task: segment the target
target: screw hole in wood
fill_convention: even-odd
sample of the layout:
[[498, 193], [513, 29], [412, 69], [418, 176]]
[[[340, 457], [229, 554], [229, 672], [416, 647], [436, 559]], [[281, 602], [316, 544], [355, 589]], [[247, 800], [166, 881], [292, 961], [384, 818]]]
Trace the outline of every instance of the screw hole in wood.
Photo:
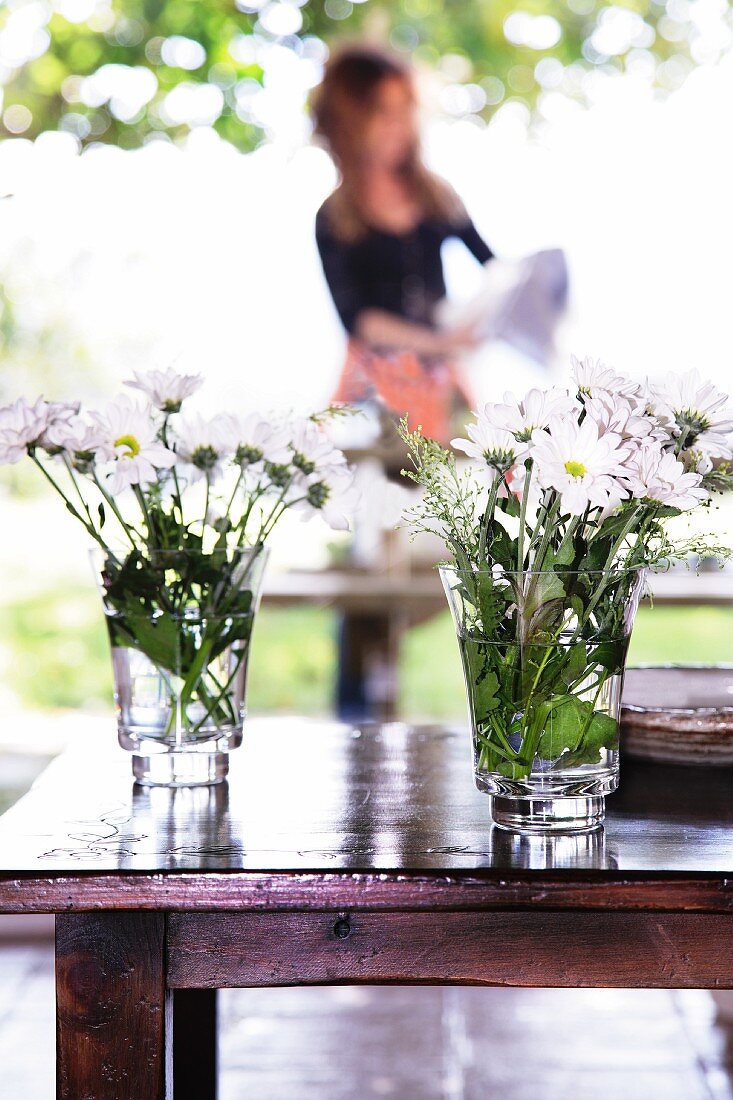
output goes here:
[[348, 917], [342, 916], [335, 921], [333, 932], [336, 938], [341, 939], [349, 938], [352, 929]]

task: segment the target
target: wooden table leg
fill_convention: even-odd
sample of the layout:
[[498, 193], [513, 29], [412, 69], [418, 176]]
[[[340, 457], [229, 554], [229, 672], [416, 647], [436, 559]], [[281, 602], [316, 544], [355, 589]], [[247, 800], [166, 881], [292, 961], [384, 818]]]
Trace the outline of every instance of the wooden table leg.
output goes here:
[[399, 648], [402, 631], [402, 615], [397, 611], [383, 614], [348, 613], [343, 616], [339, 631], [339, 666], [336, 690], [336, 711], [343, 721], [392, 721], [397, 714]]
[[178, 989], [173, 992], [173, 1075], [175, 1100], [217, 1100], [217, 989]]
[[165, 956], [165, 915], [158, 912], [110, 912], [61, 914], [56, 917], [57, 1060], [57, 1100], [165, 1100], [170, 1097], [170, 1028], [166, 1023]]

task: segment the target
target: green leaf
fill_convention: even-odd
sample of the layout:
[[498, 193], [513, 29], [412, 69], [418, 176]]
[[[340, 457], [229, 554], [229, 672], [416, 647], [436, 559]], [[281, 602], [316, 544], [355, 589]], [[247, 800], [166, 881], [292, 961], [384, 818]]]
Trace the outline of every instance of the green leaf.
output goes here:
[[558, 565], [569, 565], [573, 563], [574, 557], [574, 549], [572, 540], [568, 540], [567, 542], [563, 542], [556, 552], [550, 547], [546, 552], [543, 561], [543, 569], [552, 569]]
[[600, 762], [602, 748], [615, 749], [618, 745], [618, 723], [602, 711], [593, 711], [591, 703], [579, 699], [575, 696], [566, 696], [563, 701], [554, 705], [546, 721], [544, 730], [539, 743], [538, 754], [541, 758], [556, 761], [555, 767], [571, 767]]
[[500, 591], [496, 589], [491, 577], [487, 575], [477, 575], [477, 590], [479, 609], [483, 626], [483, 634], [490, 636], [504, 616], [505, 606], [504, 598]]
[[506, 514], [515, 517], [519, 517], [520, 513], [520, 503], [518, 499], [514, 494], [511, 494], [501, 502], [502, 509]]
[[565, 590], [560, 574], [552, 573], [538, 573], [531, 578], [526, 591], [522, 608], [523, 615], [526, 620], [530, 620], [537, 611], [549, 602], [564, 598]]
[[573, 612], [579, 621], [582, 621], [585, 615], [585, 605], [582, 598], [579, 594], [575, 593], [570, 598], [570, 604]]
[[248, 641], [251, 636], [254, 620], [254, 616], [250, 614], [238, 614], [227, 621], [227, 627], [221, 631], [212, 645], [211, 654], [212, 659], [222, 653], [229, 646], [238, 641]]
[[497, 692], [499, 684], [497, 675], [493, 670], [489, 670], [475, 685], [474, 702], [476, 713], [479, 718], [499, 706], [499, 700], [497, 696]]
[[589, 703], [583, 702], [575, 696], [568, 695], [557, 701], [553, 700], [554, 705], [548, 715], [538, 748], [538, 755], [544, 759], [556, 760], [565, 750], [575, 749], [590, 718], [591, 707]]
[[506, 566], [516, 559], [516, 540], [511, 538], [509, 534], [500, 522], [494, 522], [491, 526], [490, 534], [487, 540], [487, 557], [493, 562]]
[[468, 683], [470, 687], [475, 714], [479, 723], [485, 716], [501, 704], [497, 694], [499, 686], [499, 679], [496, 673], [490, 666], [488, 660], [488, 647], [477, 642], [466, 639], [461, 642], [462, 654]]
[[625, 639], [603, 642], [591, 649], [590, 661], [607, 669], [609, 673], [614, 674], [620, 673], [623, 669], [626, 655], [627, 644]]
[[619, 739], [618, 722], [603, 712], [595, 712], [587, 731], [577, 749], [563, 756], [558, 765], [564, 768], [588, 764], [598, 763], [601, 759], [601, 753], [602, 749], [613, 750], [618, 749]]
[[105, 565], [105, 590], [108, 601], [121, 611], [132, 611], [136, 604], [133, 598], [137, 597], [144, 603], [154, 603], [162, 584], [161, 573], [148, 562], [144, 561], [138, 551], [134, 549], [121, 566], [111, 557], [107, 558]]
[[108, 622], [112, 644], [140, 650], [158, 667], [181, 675], [181, 665], [185, 664], [181, 654], [181, 624], [165, 613], [153, 618], [131, 615], [109, 616]]
[[564, 667], [561, 673], [561, 677], [564, 682], [569, 685], [581, 679], [588, 666], [588, 662], [585, 644], [580, 642], [571, 647], [567, 658], [567, 662]]

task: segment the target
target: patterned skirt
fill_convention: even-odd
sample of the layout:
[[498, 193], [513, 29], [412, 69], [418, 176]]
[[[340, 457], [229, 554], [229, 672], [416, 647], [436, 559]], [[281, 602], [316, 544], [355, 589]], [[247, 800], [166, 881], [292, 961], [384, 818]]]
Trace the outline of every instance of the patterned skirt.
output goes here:
[[354, 404], [374, 402], [382, 407], [396, 420], [407, 414], [411, 429], [420, 427], [425, 435], [446, 444], [455, 433], [454, 424], [457, 414], [471, 407], [472, 399], [461, 379], [454, 364], [444, 359], [426, 358], [409, 351], [374, 349], [351, 337], [348, 343], [346, 360], [333, 401]]

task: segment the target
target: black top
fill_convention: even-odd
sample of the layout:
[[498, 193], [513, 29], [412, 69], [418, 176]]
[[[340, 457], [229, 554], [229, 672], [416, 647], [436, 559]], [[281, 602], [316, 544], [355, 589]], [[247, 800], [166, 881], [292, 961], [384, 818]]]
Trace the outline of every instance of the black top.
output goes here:
[[318, 212], [316, 219], [316, 239], [326, 279], [335, 305], [344, 326], [349, 333], [354, 333], [358, 313], [367, 308], [383, 310], [410, 321], [427, 325], [433, 325], [433, 309], [446, 292], [440, 247], [446, 239], [453, 237], [461, 239], [480, 263], [492, 259], [493, 253], [477, 231], [468, 214], [459, 224], [433, 218], [422, 221], [410, 232], [400, 235], [373, 228], [354, 243], [341, 241], [333, 232], [325, 203]]

